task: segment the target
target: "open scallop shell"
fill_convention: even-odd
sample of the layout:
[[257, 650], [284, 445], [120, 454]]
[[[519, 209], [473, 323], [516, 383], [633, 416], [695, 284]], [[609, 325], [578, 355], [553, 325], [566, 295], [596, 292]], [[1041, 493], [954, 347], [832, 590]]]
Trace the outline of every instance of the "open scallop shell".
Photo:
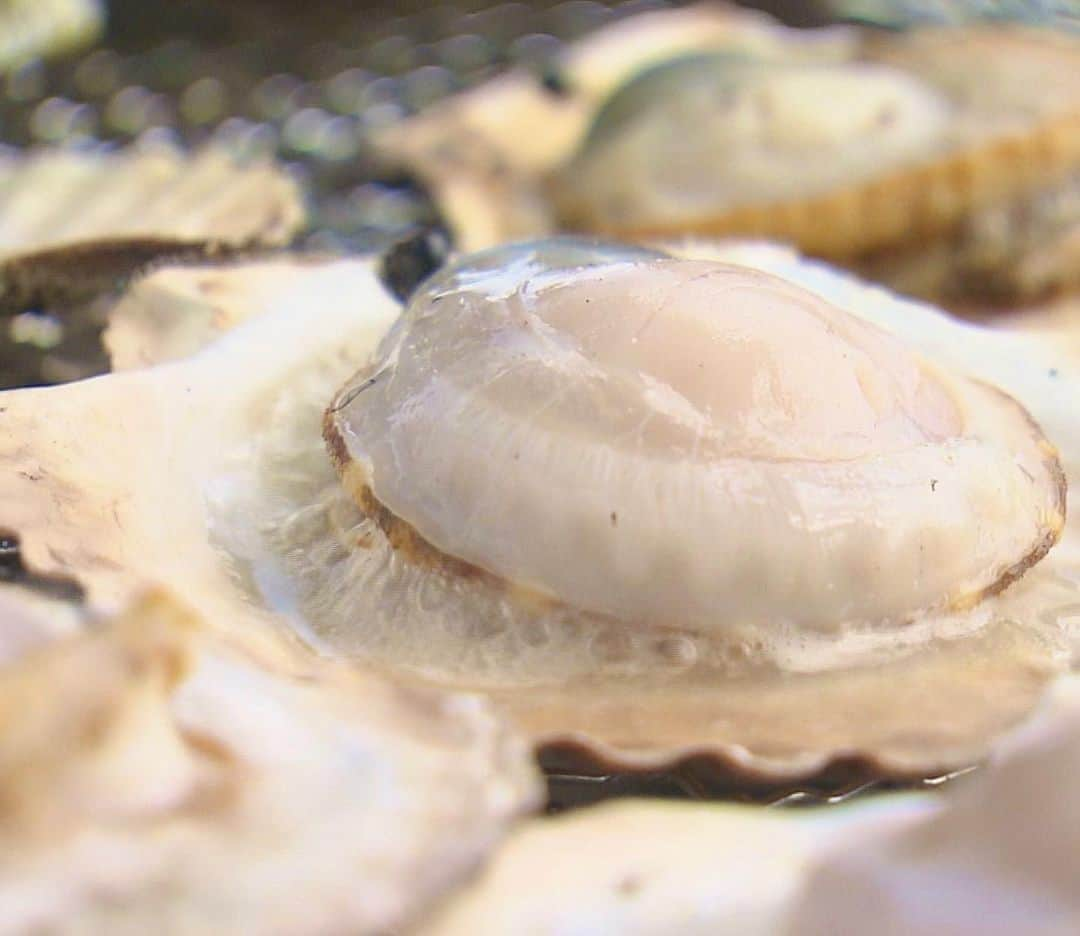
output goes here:
[[[850, 35], [848, 42], [817, 43], [788, 37], [784, 65], [846, 63], [862, 69], [887, 67], [914, 78], [938, 103], [913, 108], [908, 121], [927, 141], [890, 159], [868, 157], [826, 187], [800, 189], [803, 172], [777, 170], [772, 190], [764, 176], [755, 183], [755, 198], [745, 197], [748, 184], [731, 185], [745, 200], [705, 209], [707, 198], [678, 193], [686, 172], [670, 173], [670, 198], [648, 195], [648, 162], [629, 141], [624, 147], [609, 133], [595, 146], [580, 113], [601, 114], [600, 100], [586, 95], [548, 100], [522, 77], [483, 87], [397, 128], [385, 138], [388, 155], [412, 167], [429, 185], [445, 219], [465, 250], [568, 228], [641, 241], [690, 234], [710, 236], [749, 235], [789, 241], [812, 254], [838, 260], [920, 294], [952, 301], [970, 297], [1005, 302], [1043, 297], [1075, 287], [1075, 242], [1080, 223], [1075, 194], [1080, 168], [1080, 39], [1016, 26], [975, 26], [951, 30], [923, 30], [904, 36]], [[670, 61], [709, 49], [739, 53], [769, 75], [775, 52], [732, 41], [688, 42], [676, 34], [623, 73], [624, 80], [666, 56]], [[567, 60], [567, 85], [575, 88], [574, 69], [591, 56], [626, 62], [622, 36], [612, 34], [608, 41]], [[640, 81], [633, 91], [639, 106], [652, 105], [661, 116], [671, 112], [664, 102], [678, 90], [669, 83]], [[623, 217], [608, 216], [599, 199], [610, 188], [610, 200], [631, 205]], [[790, 107], [813, 108], [814, 100], [793, 100], [770, 115], [790, 125]], [[728, 160], [706, 156], [697, 159], [699, 176], [714, 164], [719, 179]], [[653, 142], [682, 139], [682, 128], [658, 129]], [[820, 166], [842, 166], [835, 152], [823, 151]], [[763, 171], [748, 149], [745, 161]], [[817, 95], [834, 105], [834, 94]]]
[[[5, 932], [185, 932], [324, 933], [333, 931], [386, 932], [414, 922], [475, 869], [517, 815], [537, 804], [539, 785], [526, 748], [480, 700], [395, 686], [260, 634], [204, 620], [164, 593], [154, 593], [111, 621], [84, 621], [84, 632], [49, 642], [0, 668], [0, 789], [4, 818], [0, 844], [5, 870], [0, 886]], [[26, 598], [8, 585], [0, 592], [6, 607]]]
[[[668, 642], [659, 638], [645, 672], [639, 664], [645, 648], [634, 635], [599, 632], [574, 638], [560, 650], [561, 628], [537, 628], [538, 637], [513, 633], [495, 610], [458, 626], [453, 617], [423, 638], [423, 627], [393, 626], [346, 591], [349, 580], [364, 581], [363, 596], [383, 587], [379, 556], [387, 541], [407, 554], [419, 546], [375, 514], [374, 523], [350, 512], [349, 501], [331, 483], [321, 492], [322, 509], [281, 515], [304, 537], [301, 550], [282, 537], [278, 545], [295, 580], [306, 583], [300, 599], [319, 633], [333, 645], [360, 658], [392, 659], [432, 677], [486, 687], [540, 743], [547, 768], [567, 772], [664, 771], [678, 763], [680, 771], [704, 788], [724, 788], [724, 775], [738, 774], [743, 788], [820, 775], [841, 786], [869, 776], [915, 777], [944, 772], [979, 758], [977, 748], [1035, 702], [1055, 663], [1075, 589], [1055, 568], [1075, 571], [1075, 541], [992, 607], [990, 625], [965, 639], [938, 639], [922, 649], [832, 671], [792, 672], [789, 665], [732, 678], [665, 648]], [[1076, 429], [1055, 398], [1052, 369], [1030, 361], [1027, 379], [1012, 370], [1025, 342], [1015, 336], [989, 341], [916, 306], [909, 306], [776, 252], [735, 249], [730, 258], [775, 270], [918, 344], [921, 349], [969, 372], [1008, 386], [1067, 441]], [[440, 600], [435, 582], [428, 591], [419, 580], [403, 587], [423, 608]], [[329, 528], [347, 555], [319, 545]], [[467, 596], [483, 590], [483, 578], [470, 573]], [[368, 620], [368, 628], [350, 628], [349, 620]], [[552, 678], [551, 667], [562, 667], [563, 678]], [[346, 473], [345, 488], [356, 495]]]
[[284, 171], [270, 163], [242, 165], [211, 147], [190, 156], [171, 151], [97, 151], [37, 150], [0, 161], [0, 306], [17, 310], [34, 304], [85, 298], [115, 285], [132, 272], [161, 257], [210, 255], [254, 246], [278, 246], [289, 242], [305, 223], [305, 210], [298, 185]]
[[[347, 652], [362, 667], [390, 673], [398, 680], [485, 691], [529, 733], [548, 768], [561, 773], [678, 772], [699, 789], [762, 791], [816, 782], [821, 788], [848, 787], [873, 777], [918, 778], [944, 773], [980, 760], [998, 735], [1023, 718], [1070, 655], [1080, 570], [1080, 539], [1073, 524], [1050, 556], [1001, 597], [994, 620], [978, 632], [891, 654], [872, 664], [819, 672], [763, 672], [729, 682], [692, 678], [679, 654], [657, 656], [655, 679], [622, 678], [617, 672], [558, 685], [521, 679], [521, 668], [537, 648], [516, 647], [480, 619], [453, 635], [379, 629], [350, 611], [349, 593], [341, 587], [376, 535], [336, 480], [319, 433], [322, 411], [335, 391], [370, 354], [399, 311], [366, 262], [346, 261], [310, 266], [264, 310], [182, 361], [58, 388], [4, 393], [5, 526], [20, 534], [28, 568], [76, 576], [95, 606], [114, 607], [147, 582], [169, 583], [206, 613], [263, 627], [291, 627], [329, 653]], [[1077, 358], [1041, 334], [999, 333], [961, 324], [773, 248], [695, 246], [682, 251], [757, 266], [829, 296], [961, 371], [999, 384], [1025, 404], [1060, 448], [1068, 474], [1080, 467], [1075, 420], [1067, 401], [1077, 380]], [[218, 272], [236, 293], [261, 293], [259, 266]]]
[[[661, 237], [689, 233], [712, 235], [753, 234], [789, 241], [817, 255], [842, 259], [950, 231], [969, 214], [1060, 183], [1080, 170], [1080, 40], [1015, 27], [974, 27], [962, 30], [924, 30], [901, 36], [866, 41], [856, 61], [888, 66], [914, 78], [941, 97], [947, 109], [947, 126], [923, 152], [880, 174], [821, 192], [749, 201], [709, 216], [689, 217], [684, 221], [612, 221], [593, 214], [582, 214], [579, 221], [592, 229], [636, 237]], [[573, 161], [566, 171], [575, 173]], [[782, 108], [775, 116], [784, 120]]]
[[764, 14], [719, 3], [704, 3], [682, 9], [644, 14], [596, 31], [553, 63], [561, 90], [544, 89], [541, 74], [518, 70], [456, 97], [382, 133], [376, 143], [386, 160], [412, 169], [430, 189], [459, 249], [469, 251], [555, 230], [552, 207], [542, 190], [541, 179], [572, 156], [602, 101], [626, 79], [642, 69], [671, 56], [697, 51], [724, 50], [748, 54], [769, 61], [839, 62], [854, 55], [857, 33], [842, 27], [807, 31], [786, 28]]

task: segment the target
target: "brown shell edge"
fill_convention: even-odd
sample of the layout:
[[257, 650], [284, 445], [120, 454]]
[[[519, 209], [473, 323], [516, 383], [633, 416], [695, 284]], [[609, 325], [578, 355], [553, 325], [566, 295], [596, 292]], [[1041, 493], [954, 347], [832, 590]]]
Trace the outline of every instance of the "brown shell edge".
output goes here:
[[1042, 463], [1049, 477], [1054, 492], [1053, 515], [1045, 532], [1033, 545], [1029, 552], [1005, 569], [994, 582], [980, 590], [957, 599], [951, 605], [951, 610], [963, 610], [974, 607], [984, 600], [999, 594], [1021, 578], [1032, 567], [1044, 558], [1060, 539], [1066, 524], [1068, 483], [1057, 449], [1046, 437], [1041, 427], [1027, 409], [1003, 390], [983, 381], [972, 381], [982, 390], [997, 398], [1001, 404], [1013, 408], [1027, 426], [1031, 435], [1043, 457]]
[[183, 240], [150, 237], [107, 239], [42, 249], [16, 255], [0, 262], [0, 313], [17, 312], [35, 305], [49, 305], [82, 301], [119, 290], [134, 278], [148, 274], [161, 265], [206, 262], [226, 262], [274, 250], [275, 246], [264, 243], [257, 237], [244, 244], [224, 244], [209, 240]]

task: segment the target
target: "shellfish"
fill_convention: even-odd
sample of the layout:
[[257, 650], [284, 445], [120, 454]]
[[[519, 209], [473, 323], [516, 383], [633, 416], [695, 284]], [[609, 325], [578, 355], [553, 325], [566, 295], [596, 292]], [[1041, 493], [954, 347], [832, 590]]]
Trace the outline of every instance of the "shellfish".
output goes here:
[[[1075, 193], [1080, 165], [1080, 43], [1076, 38], [1023, 26], [971, 26], [953, 29], [921, 29], [901, 36], [863, 33], [828, 57], [793, 54], [773, 56], [731, 41], [667, 46], [667, 60], [654, 53], [600, 100], [584, 95], [577, 105], [591, 114], [588, 123], [560, 118], [558, 107], [527, 109], [525, 90], [517, 90], [513, 108], [507, 87], [474, 91], [474, 100], [446, 107], [388, 135], [387, 150], [428, 180], [449, 224], [468, 249], [559, 229], [585, 231], [643, 242], [680, 236], [758, 236], [790, 242], [811, 254], [832, 259], [916, 293], [955, 303], [1028, 301], [1075, 288], [1075, 244], [1080, 222]], [[521, 129], [524, 114], [561, 142], [547, 147], [531, 145], [540, 133]], [[498, 95], [508, 98], [479, 127], [468, 115]], [[466, 145], [488, 159], [456, 155]], [[514, 128], [499, 114], [516, 113]]]
[[715, 2], [633, 17], [600, 30], [568, 49], [553, 65], [562, 91], [552, 94], [538, 74], [523, 70], [514, 71], [474, 90], [456, 96], [378, 135], [377, 146], [389, 163], [408, 167], [431, 191], [459, 249], [470, 251], [514, 240], [554, 232], [553, 207], [544, 190], [543, 179], [572, 157], [601, 104], [623, 83], [642, 70], [677, 55], [721, 50], [763, 61], [833, 63], [850, 59], [858, 45], [858, 32], [844, 27], [810, 30], [787, 29], [761, 13]]
[[[777, 249], [684, 246], [681, 260], [634, 248], [560, 241], [463, 258], [427, 283], [404, 314], [365, 261], [299, 265], [261, 313], [221, 317], [203, 349], [184, 359], [49, 391], [6, 394], [8, 525], [22, 535], [28, 566], [77, 576], [94, 604], [109, 607], [147, 580], [177, 583], [200, 610], [266, 627], [288, 627], [324, 651], [407, 682], [483, 691], [526, 730], [553, 771], [677, 771], [710, 789], [768, 790], [810, 782], [843, 787], [870, 777], [926, 777], [970, 764], [1027, 711], [1070, 656], [1078, 554], [1072, 533], [1009, 589], [989, 595], [1048, 547], [1061, 529], [1060, 480], [1052, 452], [1015, 402], [949, 371], [998, 384], [1022, 402], [1062, 451], [1066, 470], [1077, 461], [1074, 421], [1065, 402], [1075, 371], [1072, 357], [1034, 335], [1002, 334], [964, 325]], [[663, 514], [634, 485], [636, 468], [676, 472], [721, 456], [726, 437], [751, 477], [832, 460], [848, 486], [831, 502], [823, 479], [794, 474], [789, 483], [818, 489], [820, 520], [833, 516], [837, 539], [799, 540], [789, 512], [732, 480], [730, 508], [758, 518], [714, 540], [705, 521], [718, 499]], [[855, 566], [839, 564], [845, 524], [867, 529], [865, 568], [881, 589], [859, 590]], [[390, 444], [379, 415], [424, 420], [423, 408], [406, 401], [428, 400], [446, 422]], [[875, 531], [872, 475], [850, 474], [861, 458], [897, 482], [895, 504]], [[220, 283], [216, 295], [258, 290], [259, 266], [238, 265], [202, 274]], [[602, 483], [564, 459], [597, 432], [596, 452], [612, 455]], [[367, 375], [329, 409], [342, 485], [319, 434], [325, 408], [359, 365]], [[646, 324], [681, 354], [657, 359], [631, 337]], [[851, 380], [856, 407], [830, 435], [830, 402]], [[520, 506], [501, 517], [481, 506], [488, 483]], [[798, 354], [800, 341], [832, 362], [826, 382]], [[764, 330], [751, 310], [779, 316], [793, 332]], [[172, 503], [168, 528], [144, 510], [147, 503]], [[710, 322], [714, 288], [731, 299], [726, 315]], [[936, 559], [918, 565], [922, 524], [942, 534], [922, 544]], [[427, 353], [450, 382], [424, 385]], [[980, 497], [992, 524], [962, 516]], [[757, 366], [775, 382], [748, 395]], [[462, 424], [470, 398], [490, 416]], [[924, 510], [913, 524], [900, 508], [908, 496]], [[897, 578], [873, 571], [871, 559], [896, 566]], [[915, 470], [903, 448], [934, 458]], [[128, 350], [141, 364], [153, 364], [153, 351]], [[389, 329], [379, 368], [371, 357]], [[564, 495], [550, 482], [570, 471]], [[742, 548], [756, 559], [732, 568]]]
[[305, 224], [305, 211], [298, 184], [285, 172], [271, 163], [242, 164], [213, 147], [189, 155], [168, 149], [111, 151], [43, 149], [0, 159], [0, 313], [13, 315], [9, 341], [0, 348], [2, 384], [58, 383], [99, 373], [107, 367], [103, 354], [95, 355], [107, 301], [138, 271], [162, 262], [224, 257], [251, 249], [281, 246], [291, 240]]

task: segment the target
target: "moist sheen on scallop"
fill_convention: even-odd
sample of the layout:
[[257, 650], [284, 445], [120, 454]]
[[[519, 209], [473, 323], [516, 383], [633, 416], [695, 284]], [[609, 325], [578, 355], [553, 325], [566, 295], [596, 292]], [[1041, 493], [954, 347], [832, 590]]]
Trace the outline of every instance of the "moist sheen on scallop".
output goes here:
[[1062, 480], [1055, 456], [1025, 412], [1003, 393], [942, 371], [890, 335], [791, 284], [757, 271], [712, 262], [629, 256], [587, 266], [530, 263], [528, 248], [517, 248], [515, 262], [438, 277], [413, 300], [373, 361], [340, 392], [328, 414], [328, 433], [340, 442], [337, 458], [348, 487], [370, 497], [437, 551], [488, 573], [517, 592], [538, 594], [567, 608], [644, 627], [717, 634], [744, 628], [834, 630], [847, 624], [902, 623], [923, 614], [969, 607], [1046, 552], [1063, 524]]

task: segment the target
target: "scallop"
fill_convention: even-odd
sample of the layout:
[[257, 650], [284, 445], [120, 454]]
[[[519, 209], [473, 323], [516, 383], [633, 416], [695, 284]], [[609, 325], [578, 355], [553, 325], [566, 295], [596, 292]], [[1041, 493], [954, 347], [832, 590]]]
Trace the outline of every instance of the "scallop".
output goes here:
[[[162, 315], [144, 347], [125, 348], [138, 368], [58, 388], [4, 394], [4, 523], [19, 536], [27, 569], [76, 578], [92, 607], [110, 612], [152, 583], [170, 583], [202, 614], [250, 631], [285, 632], [327, 655], [399, 683], [482, 693], [516, 721], [552, 772], [670, 773], [692, 788], [769, 795], [792, 786], [842, 790], [870, 779], [935, 777], [982, 759], [1000, 734], [1024, 718], [1073, 654], [1080, 551], [1064, 516], [1057, 443], [1067, 472], [1080, 461], [1069, 402], [1078, 372], [1070, 351], [1034, 333], [996, 332], [958, 322], [778, 248], [697, 244], [661, 251], [560, 238], [460, 258], [425, 282], [405, 307], [384, 289], [370, 260], [307, 262], [282, 275], [259, 262], [209, 270], [183, 301], [234, 304], [178, 356], [169, 332], [190, 340], [185, 315]], [[141, 296], [164, 295], [164, 270], [145, 281]]]
[[493, 579], [536, 603], [624, 624], [628, 630], [698, 634], [744, 646], [783, 644], [804, 633], [835, 633], [851, 626], [901, 627], [929, 613], [971, 608], [1016, 578], [1051, 548], [1064, 524], [1064, 478], [1054, 450], [1021, 407], [998, 391], [953, 376], [878, 329], [806, 291], [760, 271], [704, 261], [649, 258], [575, 245], [559, 260], [554, 242], [518, 246], [465, 261], [433, 279], [411, 303], [372, 363], [344, 387], [328, 410], [326, 437], [346, 487], [389, 537], [418, 560]]
[[[798, 202], [853, 185], [929, 157], [946, 145], [955, 117], [948, 98], [934, 86], [901, 69], [868, 62], [791, 66], [716, 54], [683, 57], [636, 75], [603, 105], [579, 151], [559, 175], [556, 187], [564, 221], [572, 226], [632, 231], [706, 230], [717, 218], [776, 202]], [[801, 247], [841, 254], [850, 234], [827, 224], [796, 231], [768, 230], [763, 222], [760, 234], [795, 235]], [[750, 217], [730, 222], [730, 231], [751, 223]]]
[[[1022, 29], [972, 27], [966, 30], [924, 30], [902, 38], [868, 40], [860, 60], [829, 66], [781, 67], [710, 57], [677, 61], [637, 77], [615, 93], [601, 111], [576, 156], [559, 172], [556, 190], [565, 224], [638, 236], [690, 231], [711, 234], [752, 233], [789, 240], [813, 254], [848, 260], [872, 256], [880, 274], [891, 272], [881, 256], [899, 253], [923, 278], [908, 273], [902, 284], [925, 293], [1008, 299], [1065, 289], [1072, 280], [1072, 265], [1061, 259], [1039, 278], [999, 245], [1015, 232], [1049, 252], [1060, 249], [1080, 224], [1073, 193], [1080, 175], [1076, 74], [1080, 73], [1080, 46], [1074, 40]], [[917, 260], [928, 251], [928, 242], [952, 261], [944, 266]], [[980, 271], [993, 277], [994, 289], [982, 287]]]
[[[1067, 38], [1020, 29], [927, 30], [891, 40], [868, 40], [859, 59], [834, 65], [779, 66], [714, 56], [678, 61], [639, 75], [614, 93], [598, 115], [589, 136], [560, 177], [568, 221], [623, 232], [758, 233], [790, 240], [815, 253], [844, 258], [948, 230], [971, 211], [1058, 184], [1078, 171], [1076, 77], [1080, 45]], [[972, 66], [988, 59], [995, 66], [981, 74]], [[913, 184], [930, 187], [921, 199], [913, 195]]]
[[639, 72], [680, 54], [713, 52], [771, 62], [834, 63], [851, 59], [858, 45], [858, 32], [841, 26], [810, 30], [787, 28], [761, 12], [717, 4], [702, 4], [678, 9], [652, 12], [630, 17], [600, 29], [576, 43], [551, 63], [546, 83], [538, 73], [520, 68], [376, 134], [376, 148], [387, 162], [405, 166], [427, 184], [458, 245], [462, 250], [473, 250], [509, 241], [554, 232], [553, 204], [544, 189], [543, 177], [570, 159], [603, 102], [621, 85]]
[[[807, 253], [833, 260], [916, 294], [958, 306], [1035, 300], [1075, 289], [1076, 191], [1080, 170], [1079, 43], [1075, 37], [1013, 25], [971, 25], [887, 35], [862, 30], [830, 56], [800, 54], [796, 42], [785, 56], [737, 43], [670, 42], [664, 54], [643, 58], [602, 96], [578, 95], [577, 106], [589, 116], [572, 124], [553, 103], [546, 112], [526, 106], [529, 95], [493, 85], [395, 132], [388, 149], [427, 180], [447, 222], [467, 249], [566, 229], [646, 242], [684, 236], [758, 236], [793, 243]], [[532, 146], [551, 126], [560, 145]], [[603, 54], [622, 62], [615, 39]], [[487, 156], [460, 160], [454, 153], [464, 149]], [[482, 123], [469, 119], [473, 109], [488, 115]], [[521, 127], [529, 113], [537, 131]], [[565, 82], [575, 88], [573, 68]]]

